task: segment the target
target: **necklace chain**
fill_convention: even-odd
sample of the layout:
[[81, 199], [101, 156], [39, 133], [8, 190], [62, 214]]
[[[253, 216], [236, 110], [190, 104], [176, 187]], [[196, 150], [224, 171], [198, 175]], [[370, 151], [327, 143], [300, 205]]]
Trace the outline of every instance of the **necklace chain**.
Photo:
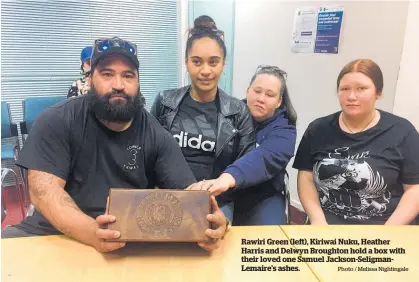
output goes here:
[[[376, 111], [374, 111], [374, 115], [373, 117], [367, 125], [361, 130], [356, 133], [363, 132], [369, 125], [370, 125], [375, 118], [376, 114]], [[355, 134], [355, 132], [352, 131], [345, 122], [344, 118], [343, 117], [343, 113], [341, 117], [342, 119], [342, 121], [348, 130], [353, 134]]]

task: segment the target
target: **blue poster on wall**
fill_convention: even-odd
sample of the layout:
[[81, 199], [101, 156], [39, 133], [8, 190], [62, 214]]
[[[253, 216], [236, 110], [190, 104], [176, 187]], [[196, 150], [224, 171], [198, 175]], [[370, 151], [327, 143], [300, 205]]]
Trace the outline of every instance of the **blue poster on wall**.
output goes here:
[[337, 54], [339, 50], [339, 44], [343, 14], [343, 7], [320, 7], [317, 20], [317, 31], [314, 50], [315, 53], [328, 53]]

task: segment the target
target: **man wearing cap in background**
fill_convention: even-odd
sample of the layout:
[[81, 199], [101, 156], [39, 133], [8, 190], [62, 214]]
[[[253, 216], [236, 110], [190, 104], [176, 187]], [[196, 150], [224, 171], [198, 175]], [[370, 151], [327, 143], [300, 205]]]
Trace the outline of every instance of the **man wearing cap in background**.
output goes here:
[[90, 90], [88, 77], [89, 77], [91, 68], [90, 61], [93, 49], [93, 46], [89, 46], [82, 49], [80, 57], [81, 64], [80, 65], [80, 72], [83, 76], [83, 77], [73, 82], [73, 83], [68, 92], [67, 97], [67, 98], [88, 94]]
[[[91, 60], [92, 67], [90, 79], [91, 90], [89, 94], [66, 100], [45, 110], [35, 122], [16, 164], [28, 170], [29, 189], [31, 200], [36, 209], [34, 215], [26, 218], [21, 224], [5, 228], [2, 233], [2, 238], [57, 234], [63, 233], [77, 240], [90, 245], [103, 252], [110, 251], [123, 247], [126, 243], [112, 242], [105, 242], [105, 239], [116, 238], [120, 236], [119, 232], [102, 228], [107, 223], [115, 221], [113, 216], [104, 214], [110, 187], [136, 188], [152, 188], [156, 186], [168, 189], [182, 189], [195, 185], [196, 181], [175, 140], [144, 108], [144, 99], [139, 90], [139, 83], [137, 51], [136, 45], [115, 37], [110, 39], [96, 40]], [[213, 230], [209, 229], [205, 232], [210, 238], [219, 239], [224, 235], [226, 228], [226, 220], [224, 214], [219, 210], [214, 198], [212, 199], [213, 213], [207, 217], [217, 228]], [[203, 249], [210, 250], [217, 248], [220, 240], [214, 240], [207, 243], [198, 243]]]

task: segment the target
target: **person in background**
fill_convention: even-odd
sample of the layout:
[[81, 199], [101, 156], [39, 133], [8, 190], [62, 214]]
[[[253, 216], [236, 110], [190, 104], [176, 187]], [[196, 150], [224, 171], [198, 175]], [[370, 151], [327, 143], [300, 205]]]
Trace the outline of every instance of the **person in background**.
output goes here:
[[286, 167], [294, 154], [296, 138], [296, 127], [297, 115], [291, 102], [286, 82], [286, 73], [282, 70], [275, 66], [259, 66], [252, 78], [246, 93], [247, 103], [256, 125], [256, 148], [230, 165], [218, 179], [210, 181], [204, 183], [203, 189], [207, 189], [214, 195], [218, 195], [230, 189], [234, 189], [234, 210], [233, 225], [278, 225], [287, 224], [285, 209], [286, 205], [285, 192], [285, 183], [287, 175]]
[[341, 71], [337, 79], [337, 89], [341, 111], [317, 119], [309, 124], [300, 143], [293, 166], [298, 170], [298, 193], [302, 204], [312, 224], [376, 224], [399, 225], [410, 224], [419, 213], [419, 135], [416, 129], [408, 120], [375, 108], [376, 102], [383, 94], [383, 75], [379, 65], [368, 59], [358, 59], [347, 64]]
[[67, 96], [67, 98], [88, 94], [90, 90], [89, 83], [89, 79], [91, 67], [90, 62], [91, 57], [92, 53], [92, 46], [88, 46], [84, 48], [83, 48], [81, 52], [80, 59], [81, 62], [80, 67], [80, 72], [83, 76], [83, 77], [75, 81], [74, 81], [69, 90]]
[[[217, 86], [223, 70], [227, 53], [225, 44], [221, 37], [223, 32], [219, 30], [213, 20], [207, 16], [201, 16], [195, 20], [195, 25], [189, 32], [185, 53], [185, 64], [191, 80], [191, 85], [181, 88], [162, 91], [156, 98], [152, 107], [151, 112], [157, 119], [172, 135], [179, 145], [193, 173], [198, 181], [216, 178], [224, 171], [226, 167], [255, 147], [255, 138], [252, 117], [245, 103], [227, 94]], [[217, 197], [220, 206], [227, 218], [232, 219], [233, 214], [232, 197], [227, 192]]]
[[[45, 110], [36, 120], [16, 164], [27, 169], [30, 198], [36, 209], [34, 215], [26, 218], [19, 224], [5, 228], [2, 232], [2, 238], [64, 234], [86, 244], [90, 245], [103, 253], [124, 247], [125, 243], [104, 241], [119, 236], [121, 232], [107, 229], [106, 225], [119, 219], [111, 215], [104, 215], [110, 187], [120, 187], [134, 189], [138, 187], [152, 189], [156, 186], [167, 189], [182, 189], [196, 185], [196, 180], [184, 158], [180, 149], [172, 137], [148, 112], [144, 107], [145, 101], [140, 92], [138, 71], [139, 67], [136, 45], [120, 38], [96, 39], [92, 59], [91, 92], [87, 95], [65, 100]], [[220, 211], [214, 198], [211, 197], [212, 214], [207, 217], [214, 229], [206, 229], [206, 235], [214, 240], [198, 243], [203, 249], [212, 250], [218, 247], [227, 226], [224, 214]]]

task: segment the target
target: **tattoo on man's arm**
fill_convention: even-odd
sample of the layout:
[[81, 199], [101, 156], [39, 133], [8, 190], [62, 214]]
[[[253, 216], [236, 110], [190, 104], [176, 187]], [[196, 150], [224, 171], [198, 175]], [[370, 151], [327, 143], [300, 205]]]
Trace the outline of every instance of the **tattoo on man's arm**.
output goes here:
[[73, 237], [73, 235], [70, 229], [64, 227], [59, 224], [60, 221], [55, 218], [54, 214], [51, 210], [50, 206], [47, 206], [48, 212], [52, 219], [51, 222], [56, 228], [56, 229], [64, 234], [69, 235], [67, 236]]
[[67, 195], [65, 195], [61, 197], [60, 201], [62, 205], [62, 206], [66, 207], [70, 207], [77, 210], [78, 211], [80, 211], [79, 207], [77, 205], [71, 197]]
[[[73, 209], [78, 212], [83, 213], [79, 208], [72, 198], [68, 195], [61, 195], [59, 199], [60, 204], [64, 207], [69, 207]], [[57, 220], [49, 208], [50, 217], [51, 216], [54, 223], [55, 223], [54, 226], [61, 232], [71, 237], [73, 237], [73, 234], [70, 228], [67, 228], [59, 224], [59, 220]]]
[[54, 176], [49, 174], [36, 172], [32, 172], [34, 173], [29, 173], [29, 177], [28, 181], [30, 189], [31, 195], [37, 199], [40, 199], [44, 197], [48, 194], [48, 189], [52, 184]]
[[[29, 171], [28, 179], [30, 188], [31, 198], [39, 210], [57, 230], [71, 237], [74, 237], [73, 231], [70, 225], [64, 223], [63, 216], [69, 216], [69, 214], [73, 215], [77, 213], [84, 215], [84, 212], [80, 209], [72, 198], [64, 189], [65, 182], [53, 175], [39, 171]], [[62, 212], [57, 212], [57, 207], [67, 209]], [[68, 212], [70, 208], [74, 212]]]

